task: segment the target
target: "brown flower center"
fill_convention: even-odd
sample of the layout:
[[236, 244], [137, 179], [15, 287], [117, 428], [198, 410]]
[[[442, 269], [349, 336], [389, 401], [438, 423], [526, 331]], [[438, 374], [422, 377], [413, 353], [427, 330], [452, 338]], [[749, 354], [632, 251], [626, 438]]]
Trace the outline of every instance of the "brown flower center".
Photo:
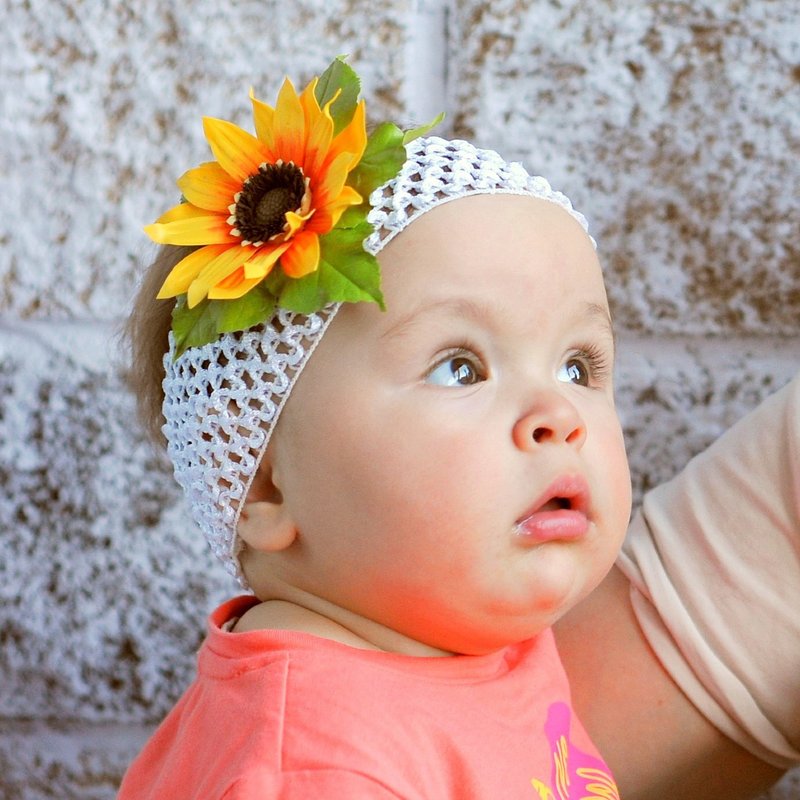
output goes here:
[[261, 243], [275, 237], [288, 230], [286, 223], [286, 213], [292, 211], [303, 214], [308, 204], [307, 191], [307, 182], [301, 169], [292, 163], [279, 162], [274, 164], [262, 163], [257, 173], [251, 176], [244, 182], [242, 190], [237, 197], [230, 221], [241, 235], [243, 243]]

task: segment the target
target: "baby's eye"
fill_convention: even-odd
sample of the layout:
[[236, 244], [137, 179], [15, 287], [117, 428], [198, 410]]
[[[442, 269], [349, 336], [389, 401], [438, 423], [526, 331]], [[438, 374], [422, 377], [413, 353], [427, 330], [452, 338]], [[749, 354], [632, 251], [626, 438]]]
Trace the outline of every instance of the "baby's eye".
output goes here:
[[583, 386], [588, 386], [590, 381], [590, 372], [587, 366], [581, 359], [573, 357], [567, 360], [559, 369], [556, 378], [560, 381], [574, 383]]
[[599, 347], [591, 345], [572, 353], [561, 366], [557, 373], [557, 380], [583, 386], [599, 386], [604, 384], [610, 375], [610, 361], [606, 353]]
[[486, 379], [482, 369], [475, 359], [463, 354], [447, 356], [435, 366], [431, 370], [426, 376], [425, 381], [431, 384], [448, 387], [453, 386], [466, 386], [476, 384]]

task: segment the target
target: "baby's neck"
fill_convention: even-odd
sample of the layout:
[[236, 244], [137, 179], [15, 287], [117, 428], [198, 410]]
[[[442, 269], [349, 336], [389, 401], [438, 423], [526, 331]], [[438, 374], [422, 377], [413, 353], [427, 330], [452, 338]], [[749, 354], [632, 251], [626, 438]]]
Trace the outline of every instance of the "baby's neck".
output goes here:
[[236, 623], [232, 631], [237, 633], [260, 630], [290, 630], [299, 631], [361, 649], [376, 650], [420, 657], [439, 657], [453, 654], [409, 638], [380, 624], [328, 603], [318, 598], [314, 598], [310, 602], [304, 603], [278, 599], [266, 600], [250, 608]]

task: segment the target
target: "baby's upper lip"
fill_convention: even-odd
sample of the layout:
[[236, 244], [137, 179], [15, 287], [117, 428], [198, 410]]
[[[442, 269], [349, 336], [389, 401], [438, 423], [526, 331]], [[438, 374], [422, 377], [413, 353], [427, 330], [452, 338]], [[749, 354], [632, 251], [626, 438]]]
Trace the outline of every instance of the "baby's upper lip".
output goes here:
[[[520, 524], [538, 512], [562, 509], [577, 511], [588, 517], [590, 506], [590, 492], [588, 483], [582, 475], [575, 473], [570, 473], [559, 476], [552, 482], [548, 486], [537, 499], [518, 520], [516, 524]], [[552, 508], [545, 508], [548, 504], [552, 504]]]

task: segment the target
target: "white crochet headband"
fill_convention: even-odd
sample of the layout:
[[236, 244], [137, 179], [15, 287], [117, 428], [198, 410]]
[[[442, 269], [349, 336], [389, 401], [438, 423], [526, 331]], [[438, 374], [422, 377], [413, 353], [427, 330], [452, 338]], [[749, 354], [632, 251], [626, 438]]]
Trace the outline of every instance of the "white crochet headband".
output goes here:
[[[242, 547], [236, 531], [241, 508], [282, 410], [300, 373], [341, 305], [334, 302], [316, 313], [306, 315], [279, 309], [268, 322], [197, 347], [190, 347], [175, 360], [175, 340], [170, 333], [170, 351], [164, 356], [164, 432], [176, 479], [184, 490], [192, 516], [228, 572], [247, 586], [237, 555]], [[546, 178], [529, 175], [519, 163], [508, 163], [493, 150], [479, 149], [466, 141], [421, 137], [406, 145], [407, 158], [399, 174], [370, 195], [372, 233], [364, 240], [364, 249], [376, 256], [389, 241], [424, 213], [450, 200], [477, 194], [513, 194], [545, 199], [562, 207], [588, 231], [587, 222], [565, 195], [552, 189]]]

